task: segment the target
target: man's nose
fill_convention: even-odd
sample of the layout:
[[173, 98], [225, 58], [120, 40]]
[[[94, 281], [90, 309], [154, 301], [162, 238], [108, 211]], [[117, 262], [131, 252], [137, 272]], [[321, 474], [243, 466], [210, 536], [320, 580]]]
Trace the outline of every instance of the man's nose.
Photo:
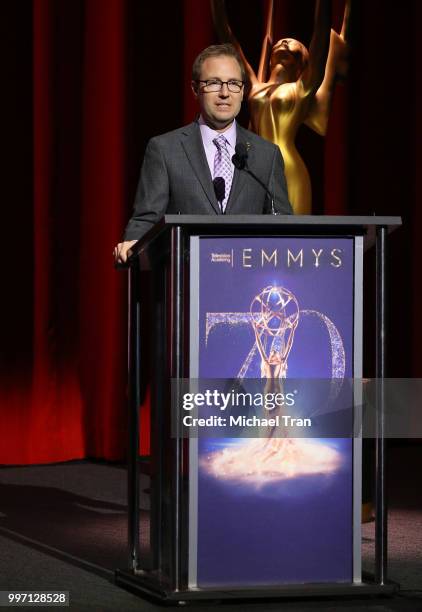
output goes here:
[[229, 92], [228, 85], [227, 83], [223, 83], [221, 88], [219, 92], [219, 95], [223, 97], [227, 97], [229, 96]]

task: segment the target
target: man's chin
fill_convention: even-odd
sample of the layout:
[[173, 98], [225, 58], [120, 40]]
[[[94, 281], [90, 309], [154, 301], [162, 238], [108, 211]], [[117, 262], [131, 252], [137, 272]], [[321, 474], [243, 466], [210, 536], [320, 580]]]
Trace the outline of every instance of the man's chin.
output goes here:
[[220, 130], [228, 127], [232, 124], [234, 120], [233, 116], [221, 116], [217, 117], [213, 117], [212, 122], [214, 124], [215, 128]]

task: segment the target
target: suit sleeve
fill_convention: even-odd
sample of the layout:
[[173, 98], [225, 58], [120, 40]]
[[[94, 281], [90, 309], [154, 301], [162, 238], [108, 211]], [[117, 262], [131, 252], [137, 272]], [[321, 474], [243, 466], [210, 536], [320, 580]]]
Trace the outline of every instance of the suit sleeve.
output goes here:
[[164, 158], [156, 138], [149, 140], [145, 153], [134, 203], [134, 208], [132, 216], [125, 230], [124, 236], [124, 240], [139, 240], [154, 224], [160, 220], [165, 213], [169, 202], [169, 183], [167, 170]]
[[271, 179], [271, 189], [274, 196], [274, 205], [275, 211], [279, 214], [294, 214], [288, 198], [287, 184], [284, 172], [284, 162], [279, 147], [275, 146]]

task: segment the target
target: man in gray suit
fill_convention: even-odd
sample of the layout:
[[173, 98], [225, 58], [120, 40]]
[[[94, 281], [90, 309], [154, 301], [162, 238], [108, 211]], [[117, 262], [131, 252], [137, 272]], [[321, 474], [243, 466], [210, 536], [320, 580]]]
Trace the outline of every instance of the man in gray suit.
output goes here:
[[[125, 230], [124, 241], [115, 247], [114, 254], [116, 262], [125, 262], [134, 243], [144, 235], [165, 213], [214, 215], [219, 214], [253, 214], [272, 213], [291, 214], [292, 210], [288, 200], [283, 161], [278, 147], [238, 125], [235, 120], [240, 110], [244, 93], [245, 71], [242, 60], [232, 45], [224, 44], [207, 47], [194, 61], [192, 73], [192, 89], [200, 108], [200, 118], [187, 126], [151, 139], [146, 150], [134, 205], [134, 212]], [[240, 142], [248, 157], [248, 166], [273, 195], [273, 202], [261, 185], [243, 170], [235, 168], [231, 158]]]

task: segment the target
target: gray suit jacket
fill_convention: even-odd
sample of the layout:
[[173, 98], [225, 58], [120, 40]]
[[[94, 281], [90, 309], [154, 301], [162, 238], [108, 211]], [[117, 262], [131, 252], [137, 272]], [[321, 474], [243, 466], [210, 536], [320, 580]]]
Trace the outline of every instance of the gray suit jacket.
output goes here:
[[[145, 154], [136, 195], [133, 214], [125, 230], [124, 240], [138, 240], [165, 214], [188, 214], [217, 215], [221, 213], [215, 194], [211, 175], [205, 153], [198, 123], [194, 122], [184, 127], [153, 138], [149, 141]], [[237, 143], [241, 142], [245, 144], [248, 150], [248, 166], [255, 173], [274, 195], [274, 206], [276, 211], [283, 214], [291, 214], [292, 210], [288, 200], [283, 161], [278, 147], [253, 133], [237, 125]], [[235, 169], [231, 190], [225, 214], [255, 214], [272, 213], [269, 199], [262, 187], [246, 172]]]

